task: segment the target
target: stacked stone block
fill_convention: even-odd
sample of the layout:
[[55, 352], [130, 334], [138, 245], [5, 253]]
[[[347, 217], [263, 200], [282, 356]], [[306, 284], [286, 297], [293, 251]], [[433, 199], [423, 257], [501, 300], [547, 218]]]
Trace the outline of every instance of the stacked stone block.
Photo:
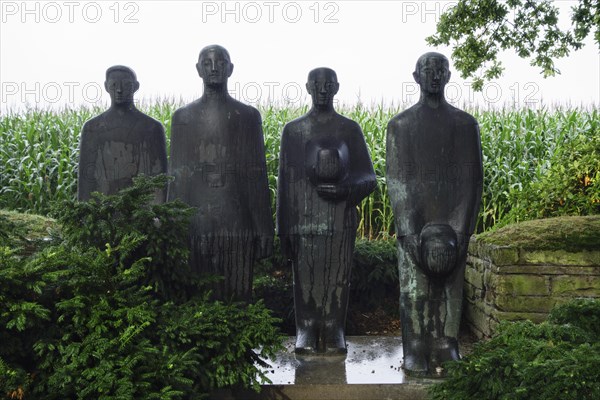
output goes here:
[[537, 322], [545, 320], [550, 310], [555, 306], [576, 298], [587, 297], [600, 297], [600, 250], [572, 252], [561, 250], [531, 250], [510, 246], [501, 246], [488, 244], [472, 239], [470, 245], [465, 276], [464, 299], [464, 318], [470, 329], [479, 337], [490, 337], [501, 320], [513, 321], [527, 319]]

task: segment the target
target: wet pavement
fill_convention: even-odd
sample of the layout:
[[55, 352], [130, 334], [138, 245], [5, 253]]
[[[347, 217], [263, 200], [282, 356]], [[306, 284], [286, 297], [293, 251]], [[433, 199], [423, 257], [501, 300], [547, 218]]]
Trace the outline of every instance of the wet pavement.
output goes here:
[[294, 350], [295, 337], [289, 337], [285, 343], [286, 351], [279, 353], [275, 360], [266, 360], [272, 367], [263, 369], [273, 385], [314, 384], [384, 384], [423, 383], [424, 379], [417, 379], [406, 376], [402, 368], [402, 345], [400, 337], [386, 336], [349, 336], [347, 340], [348, 355], [295, 355]]
[[295, 337], [289, 337], [285, 342], [285, 351], [280, 352], [274, 360], [265, 360], [272, 366], [263, 369], [272, 383], [264, 383], [259, 393], [249, 389], [233, 390], [219, 390], [211, 393], [211, 399], [218, 400], [375, 400], [427, 400], [427, 387], [440, 380], [408, 377], [402, 369], [402, 346], [400, 337], [388, 336], [351, 336], [346, 338], [348, 351], [346, 355], [295, 355], [294, 350]]

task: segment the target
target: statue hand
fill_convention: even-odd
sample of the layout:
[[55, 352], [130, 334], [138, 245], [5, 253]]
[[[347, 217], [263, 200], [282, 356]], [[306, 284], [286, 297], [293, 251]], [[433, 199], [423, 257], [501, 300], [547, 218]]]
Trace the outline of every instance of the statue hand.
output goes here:
[[317, 193], [323, 198], [327, 200], [336, 201], [343, 200], [347, 198], [350, 192], [349, 187], [345, 185], [341, 184], [319, 184], [317, 187]]

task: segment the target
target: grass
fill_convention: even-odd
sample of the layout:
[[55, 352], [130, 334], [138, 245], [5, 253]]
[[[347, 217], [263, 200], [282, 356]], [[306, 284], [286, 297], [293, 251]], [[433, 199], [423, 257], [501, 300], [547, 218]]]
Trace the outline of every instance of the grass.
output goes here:
[[478, 240], [485, 243], [503, 246], [511, 246], [531, 250], [562, 250], [571, 251], [596, 250], [600, 249], [600, 214], [591, 216], [569, 216], [527, 221], [510, 225], [478, 235]]
[[38, 215], [21, 213], [13, 211], [0, 210], [0, 218], [6, 218], [26, 232], [26, 239], [31, 240], [39, 240], [50, 236], [52, 230], [57, 228], [56, 223], [54, 219]]
[[[478, 232], [486, 231], [499, 224], [511, 209], [511, 202], [515, 194], [542, 178], [550, 166], [554, 153], [578, 136], [591, 137], [599, 133], [600, 117], [598, 109], [559, 109], [551, 110], [470, 110], [480, 124], [484, 165], [484, 192], [477, 227]], [[8, 113], [0, 118], [0, 208], [49, 215], [52, 202], [75, 196], [80, 129], [85, 121], [104, 110], [81, 108], [54, 112], [31, 110], [21, 115]], [[385, 238], [393, 234], [393, 217], [385, 182], [385, 138], [387, 123], [401, 109], [390, 109], [379, 106], [369, 107], [358, 105], [343, 109], [341, 113], [358, 122], [362, 128], [371, 154], [378, 181], [377, 190], [359, 206], [360, 218], [358, 236], [369, 238]], [[280, 135], [284, 125], [307, 111], [307, 107], [292, 108], [268, 106], [259, 108], [262, 115], [270, 189], [274, 206], [277, 175]], [[171, 115], [181, 104], [166, 99], [153, 103], [140, 105], [143, 111], [163, 123], [169, 139]]]
[[27, 256], [35, 253], [46, 244], [57, 232], [59, 228], [55, 220], [40, 215], [20, 213], [13, 211], [0, 210], [0, 247], [7, 245], [12, 248], [17, 250], [17, 254], [23, 256]]

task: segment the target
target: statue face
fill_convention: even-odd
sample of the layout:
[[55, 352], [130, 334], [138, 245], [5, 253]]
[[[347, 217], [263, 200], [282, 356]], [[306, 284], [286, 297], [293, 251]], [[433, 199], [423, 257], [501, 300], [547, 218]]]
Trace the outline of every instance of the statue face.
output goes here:
[[133, 101], [133, 96], [139, 87], [139, 84], [131, 74], [126, 71], [120, 70], [116, 70], [109, 73], [105, 86], [105, 87], [111, 98], [111, 102], [116, 105], [132, 103]]
[[320, 69], [313, 71], [309, 77], [309, 80], [306, 85], [307, 90], [311, 96], [314, 106], [324, 106], [332, 103], [335, 95], [339, 89], [339, 84], [335, 76], [325, 69]]
[[434, 56], [426, 58], [423, 62], [422, 61], [414, 75], [415, 79], [419, 84], [422, 91], [434, 94], [443, 93], [444, 89], [450, 78], [450, 73], [447, 60], [443, 58]]
[[198, 73], [207, 85], [221, 85], [227, 82], [232, 73], [233, 65], [225, 54], [217, 49], [213, 49], [201, 54], [199, 61], [197, 64]]

